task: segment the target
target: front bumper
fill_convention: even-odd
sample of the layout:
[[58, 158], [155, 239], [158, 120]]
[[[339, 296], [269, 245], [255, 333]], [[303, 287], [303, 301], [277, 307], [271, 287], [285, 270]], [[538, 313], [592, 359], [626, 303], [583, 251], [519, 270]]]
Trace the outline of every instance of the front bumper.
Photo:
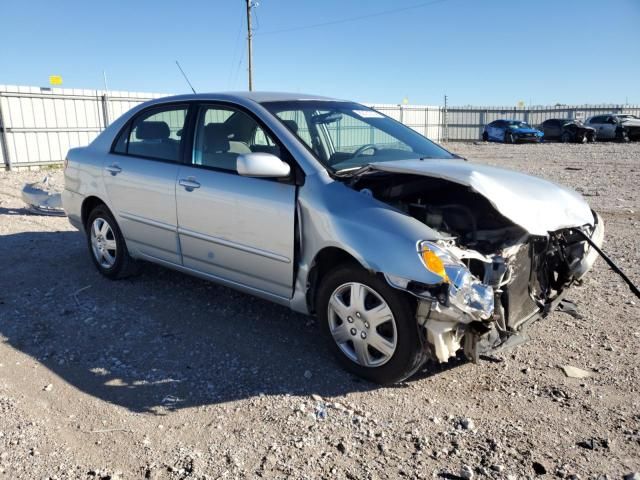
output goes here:
[[536, 143], [541, 141], [543, 137], [541, 135], [535, 134], [518, 134], [517, 132], [513, 134], [514, 140], [514, 141], [519, 142], [529, 142]]
[[[438, 362], [448, 362], [463, 346], [467, 358], [477, 360], [479, 355], [493, 352], [526, 341], [526, 328], [538, 319], [546, 317], [558, 307], [572, 285], [580, 281], [593, 266], [598, 254], [586, 241], [576, 241], [575, 228], [551, 233], [548, 239], [539, 238], [525, 243], [507, 259], [497, 256], [488, 268], [495, 269], [501, 265], [508, 269], [510, 281], [494, 285], [481, 284], [487, 292], [492, 291], [495, 296], [493, 302], [476, 303], [478, 311], [472, 311], [450, 295], [449, 301], [442, 301], [441, 297], [429, 296], [427, 292], [420, 292], [405, 285], [404, 289], [419, 297], [416, 320], [426, 333], [426, 339], [432, 355]], [[598, 247], [602, 245], [604, 237], [604, 224], [601, 217], [594, 212], [594, 226], [581, 227]], [[562, 258], [567, 264], [560, 264], [557, 258]]]

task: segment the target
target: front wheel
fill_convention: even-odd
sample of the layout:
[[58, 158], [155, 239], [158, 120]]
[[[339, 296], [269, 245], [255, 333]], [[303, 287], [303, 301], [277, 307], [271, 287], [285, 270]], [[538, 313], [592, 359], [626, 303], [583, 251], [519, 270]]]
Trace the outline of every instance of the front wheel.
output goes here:
[[488, 142], [489, 140], [488, 134], [487, 132], [483, 132], [482, 136], [482, 140], [485, 142]]
[[628, 143], [630, 140], [628, 133], [628, 131], [623, 128], [616, 130], [616, 137], [618, 141], [624, 143]]
[[354, 265], [350, 265], [337, 268], [325, 276], [320, 285], [317, 297], [316, 309], [322, 333], [341, 365], [347, 370], [370, 381], [382, 384], [394, 383], [408, 378], [423, 364], [424, 356], [419, 337], [419, 329], [415, 316], [415, 307], [407, 296], [389, 286], [384, 280]]
[[570, 143], [572, 139], [572, 137], [570, 133], [568, 132], [563, 132], [562, 136], [561, 137], [561, 142], [564, 143]]
[[138, 272], [138, 266], [129, 254], [124, 239], [115, 219], [109, 210], [105, 205], [98, 205], [89, 215], [86, 226], [87, 242], [94, 264], [101, 274], [112, 279], [125, 278]]

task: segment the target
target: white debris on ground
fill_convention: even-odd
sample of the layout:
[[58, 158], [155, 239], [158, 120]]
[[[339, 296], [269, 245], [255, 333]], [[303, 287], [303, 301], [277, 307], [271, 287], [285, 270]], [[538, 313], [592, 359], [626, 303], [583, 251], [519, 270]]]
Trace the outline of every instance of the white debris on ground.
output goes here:
[[25, 184], [22, 190], [22, 198], [32, 212], [43, 215], [64, 216], [64, 212], [62, 208], [62, 201], [60, 192], [55, 191], [49, 176], [45, 176], [43, 180], [37, 182]]

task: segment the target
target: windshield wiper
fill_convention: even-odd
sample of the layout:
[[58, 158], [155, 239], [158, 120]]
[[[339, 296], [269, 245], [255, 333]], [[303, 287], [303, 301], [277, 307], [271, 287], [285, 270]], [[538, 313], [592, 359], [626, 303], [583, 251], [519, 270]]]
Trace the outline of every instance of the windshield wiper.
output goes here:
[[342, 177], [357, 177], [367, 172], [372, 168], [372, 164], [367, 164], [360, 167], [351, 167], [339, 170], [333, 173], [337, 176]]

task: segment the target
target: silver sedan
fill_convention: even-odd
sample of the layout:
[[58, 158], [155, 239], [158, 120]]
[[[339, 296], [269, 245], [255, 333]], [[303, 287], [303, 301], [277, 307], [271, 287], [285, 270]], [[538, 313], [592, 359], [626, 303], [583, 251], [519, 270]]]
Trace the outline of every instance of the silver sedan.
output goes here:
[[360, 104], [314, 96], [272, 93], [186, 95], [161, 99], [139, 105], [114, 122], [87, 147], [69, 150], [66, 163], [63, 205], [71, 223], [85, 233], [92, 260], [100, 273], [114, 280], [134, 274], [142, 261], [149, 261], [226, 285], [317, 317], [323, 336], [345, 369], [373, 381], [387, 384], [407, 378], [429, 359], [444, 363], [461, 352], [471, 359], [520, 342], [528, 325], [555, 309], [571, 285], [580, 281], [594, 262], [596, 253], [586, 240], [602, 244], [603, 222], [577, 193], [544, 180], [512, 171], [470, 163], [394, 120]]

